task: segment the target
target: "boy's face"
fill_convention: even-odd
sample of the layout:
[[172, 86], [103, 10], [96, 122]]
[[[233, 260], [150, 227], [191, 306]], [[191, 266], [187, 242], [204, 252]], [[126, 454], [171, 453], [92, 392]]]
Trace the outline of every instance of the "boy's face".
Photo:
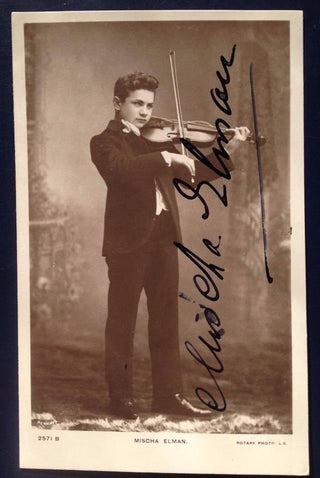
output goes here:
[[119, 118], [128, 121], [135, 126], [140, 129], [148, 122], [151, 116], [154, 102], [154, 92], [148, 90], [142, 89], [132, 91], [129, 95], [123, 102], [117, 97], [114, 98], [114, 106], [119, 116]]

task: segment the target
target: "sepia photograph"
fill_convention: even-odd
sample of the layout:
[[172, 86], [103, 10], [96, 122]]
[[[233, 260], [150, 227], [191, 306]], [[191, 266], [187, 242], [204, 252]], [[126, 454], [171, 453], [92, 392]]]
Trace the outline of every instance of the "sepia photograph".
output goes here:
[[[293, 60], [299, 39], [293, 35], [292, 18], [299, 24], [300, 15], [243, 15], [236, 12], [215, 17], [213, 12], [174, 12], [83, 13], [73, 14], [14, 14], [14, 48], [18, 245], [21, 456], [25, 467], [46, 467], [37, 446], [53, 456], [50, 468], [133, 471], [156, 471], [193, 472], [237, 472], [235, 465], [199, 463], [198, 447], [206, 457], [213, 440], [229, 439], [235, 449], [235, 463], [252, 446], [257, 456], [277, 455], [269, 462], [270, 474], [299, 472], [307, 475], [306, 373], [303, 233], [298, 227], [304, 217], [295, 201], [303, 201], [303, 151], [297, 143], [297, 121], [302, 122], [298, 84], [301, 64]], [[84, 447], [98, 447], [108, 444], [108, 454], [99, 463], [88, 456], [86, 465], [78, 452]], [[75, 439], [83, 444], [60, 462], [58, 449]], [[285, 464], [294, 449], [295, 433], [301, 433], [304, 445], [292, 464]], [[113, 448], [126, 439], [130, 454], [126, 464]], [[239, 473], [258, 472], [259, 462], [244, 464]], [[160, 456], [178, 456], [178, 463], [156, 463]], [[140, 454], [151, 453], [142, 466]], [[296, 392], [298, 369], [301, 389]], [[180, 457], [189, 453], [185, 466]], [[27, 444], [27, 435], [37, 441]], [[302, 418], [294, 417], [299, 407]]]

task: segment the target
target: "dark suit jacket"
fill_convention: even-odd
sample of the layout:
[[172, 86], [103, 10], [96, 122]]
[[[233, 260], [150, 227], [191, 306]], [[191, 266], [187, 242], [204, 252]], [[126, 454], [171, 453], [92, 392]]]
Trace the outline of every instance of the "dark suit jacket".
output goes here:
[[[176, 240], [181, 242], [181, 234], [177, 204], [173, 182], [173, 177], [190, 180], [191, 178], [186, 178], [184, 172], [174, 167], [168, 167], [162, 156], [161, 151], [177, 152], [171, 142], [158, 144], [152, 143], [141, 136], [136, 136], [133, 132], [127, 133], [122, 132], [123, 126], [120, 121], [112, 120], [104, 131], [91, 139], [90, 146], [92, 159], [108, 188], [105, 215], [105, 223], [102, 255], [106, 256], [110, 252], [121, 253], [132, 252], [148, 241], [154, 227], [156, 206], [155, 177], [172, 216], [176, 231]], [[205, 172], [207, 181], [217, 178], [218, 176], [196, 160], [196, 175], [203, 177]]]

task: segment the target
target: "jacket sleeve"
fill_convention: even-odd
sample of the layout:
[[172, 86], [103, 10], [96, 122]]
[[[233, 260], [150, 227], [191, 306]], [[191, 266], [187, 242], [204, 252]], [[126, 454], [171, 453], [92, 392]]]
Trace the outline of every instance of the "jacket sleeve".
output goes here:
[[90, 146], [91, 158], [101, 175], [105, 181], [120, 180], [130, 180], [138, 177], [142, 179], [148, 176], [155, 176], [164, 173], [168, 167], [162, 156], [160, 151], [156, 151], [135, 155], [126, 150], [118, 139], [111, 136], [107, 138], [103, 138], [96, 136], [91, 139]]

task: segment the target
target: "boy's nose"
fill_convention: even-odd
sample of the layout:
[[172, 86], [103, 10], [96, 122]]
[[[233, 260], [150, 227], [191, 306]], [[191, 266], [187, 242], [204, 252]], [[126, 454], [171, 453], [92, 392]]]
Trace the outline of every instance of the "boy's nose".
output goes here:
[[147, 114], [147, 109], [145, 105], [144, 108], [143, 106], [140, 110], [140, 114], [143, 116], [146, 116]]

